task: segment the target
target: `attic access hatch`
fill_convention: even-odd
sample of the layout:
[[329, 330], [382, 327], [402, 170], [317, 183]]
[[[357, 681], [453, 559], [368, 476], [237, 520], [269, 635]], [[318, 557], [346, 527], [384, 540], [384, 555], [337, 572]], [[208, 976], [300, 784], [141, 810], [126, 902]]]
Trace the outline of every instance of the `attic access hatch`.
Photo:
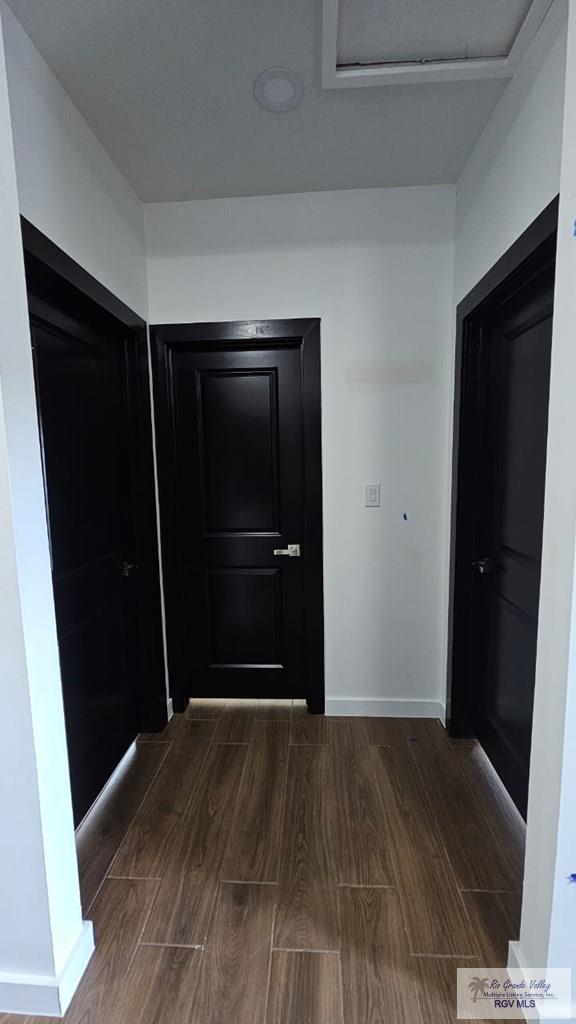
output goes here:
[[537, 33], [553, 0], [323, 0], [322, 63], [322, 82], [324, 88], [362, 87], [486, 78], [504, 78], [513, 76], [524, 54]]

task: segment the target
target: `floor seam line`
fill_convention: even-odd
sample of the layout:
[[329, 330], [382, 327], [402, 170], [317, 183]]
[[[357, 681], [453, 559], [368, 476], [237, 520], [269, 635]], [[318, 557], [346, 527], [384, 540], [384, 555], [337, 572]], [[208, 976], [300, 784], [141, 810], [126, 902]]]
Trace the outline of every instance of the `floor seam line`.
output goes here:
[[201, 944], [168, 943], [148, 941], [140, 941], [138, 945], [139, 948], [148, 948], [146, 947], [157, 948], [184, 949], [202, 950], [206, 947]]
[[169, 750], [166, 750], [157, 768], [150, 781], [149, 785], [145, 791], [140, 802], [137, 806], [127, 826], [126, 831], [106, 870], [102, 879], [92, 899], [84, 912], [87, 915], [92, 908], [104, 884], [108, 877], [108, 873], [112, 867], [127, 836], [129, 831], [133, 824], [158, 775], [166, 760]]
[[153, 899], [151, 901], [147, 913], [145, 914], [143, 923], [131, 957], [127, 966], [126, 975], [128, 975], [133, 965], [150, 917], [161, 887], [161, 881], [156, 887]]
[[262, 1024], [266, 1024], [268, 1018], [271, 988], [273, 949], [273, 942], [275, 930], [277, 910], [277, 904], [275, 904], [273, 908], [270, 936], [270, 945], [268, 959], [268, 966], [266, 986], [266, 991], [264, 1003], [264, 1011], [262, 1019]]
[[304, 953], [308, 954], [327, 955], [335, 955], [340, 956], [341, 951], [337, 949], [315, 949], [296, 947], [285, 947], [272, 945], [272, 952]]
[[[183, 807], [178, 826], [180, 828], [193, 797], [197, 785], [203, 774], [211, 744], [210, 739], [206, 744], [206, 748], [198, 766], [197, 776], [191, 788], [190, 793]], [[136, 823], [144, 804], [144, 802], [148, 797], [156, 780], [156, 775], [137, 810], [135, 815], [132, 820], [110, 866], [113, 869], [115, 861], [119, 856], [123, 846], [127, 842], [130, 832]], [[162, 883], [166, 875], [161, 876], [149, 876], [153, 879], [158, 877]], [[168, 756], [168, 751], [158, 770], [163, 766]], [[173, 741], [170, 745], [175, 750], [175, 744]]]

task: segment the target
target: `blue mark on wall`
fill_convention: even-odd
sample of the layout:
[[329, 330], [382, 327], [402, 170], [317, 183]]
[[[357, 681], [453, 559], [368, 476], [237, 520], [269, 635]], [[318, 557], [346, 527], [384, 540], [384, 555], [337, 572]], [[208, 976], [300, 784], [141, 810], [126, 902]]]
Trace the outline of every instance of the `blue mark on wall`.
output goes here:
[[571, 884], [576, 884], [576, 873], [573, 873], [568, 876], [568, 882]]
[[404, 512], [403, 515], [403, 519], [404, 521], [408, 521], [408, 518], [407, 513]]

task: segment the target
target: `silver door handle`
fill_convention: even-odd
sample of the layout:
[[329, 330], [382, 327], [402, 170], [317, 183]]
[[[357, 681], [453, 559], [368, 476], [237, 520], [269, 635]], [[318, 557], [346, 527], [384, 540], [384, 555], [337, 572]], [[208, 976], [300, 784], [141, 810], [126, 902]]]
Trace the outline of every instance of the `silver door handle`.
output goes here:
[[490, 557], [485, 557], [472, 563], [473, 567], [482, 575], [486, 575], [491, 573], [494, 569], [496, 567], [494, 562]]
[[300, 557], [300, 544], [290, 544], [284, 549], [274, 549], [274, 555], [277, 556], [296, 557]]

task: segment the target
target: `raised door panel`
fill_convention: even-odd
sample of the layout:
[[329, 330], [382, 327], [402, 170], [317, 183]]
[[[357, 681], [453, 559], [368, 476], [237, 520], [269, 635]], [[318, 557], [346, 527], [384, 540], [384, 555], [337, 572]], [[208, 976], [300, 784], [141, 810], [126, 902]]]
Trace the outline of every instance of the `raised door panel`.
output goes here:
[[198, 432], [202, 473], [203, 519], [204, 534], [211, 536], [226, 534], [266, 534], [279, 533], [277, 387], [276, 370], [270, 370], [198, 372]]
[[281, 570], [277, 568], [232, 568], [209, 569], [209, 594], [208, 611], [211, 647], [210, 664], [212, 668], [260, 666], [282, 668], [282, 593]]

